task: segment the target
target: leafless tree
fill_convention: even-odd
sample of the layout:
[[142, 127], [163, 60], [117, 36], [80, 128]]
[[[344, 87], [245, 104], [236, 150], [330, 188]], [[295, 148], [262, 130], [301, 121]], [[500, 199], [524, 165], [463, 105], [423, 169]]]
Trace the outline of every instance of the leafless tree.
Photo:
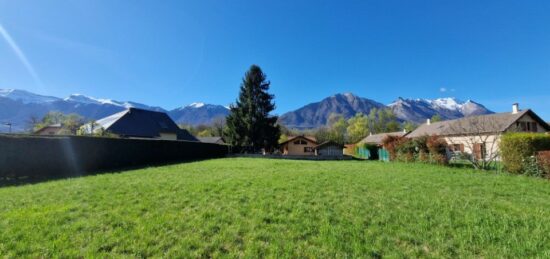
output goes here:
[[[453, 150], [460, 153], [462, 157], [471, 163], [474, 168], [484, 170], [494, 168], [496, 164], [500, 159], [500, 153], [498, 147], [503, 130], [503, 123], [494, 117], [488, 116], [476, 116], [454, 121], [449, 121], [444, 131], [445, 138], [451, 147], [460, 147], [460, 150]], [[464, 152], [467, 150], [471, 153]]]
[[27, 130], [31, 133], [32, 133], [36, 130], [38, 126], [41, 122], [41, 121], [37, 116], [31, 115], [27, 120], [26, 122], [27, 126]]
[[226, 125], [226, 121], [225, 117], [217, 117], [213, 119], [212, 125], [213, 133], [217, 135], [216, 136], [222, 137], [224, 136], [224, 132]]

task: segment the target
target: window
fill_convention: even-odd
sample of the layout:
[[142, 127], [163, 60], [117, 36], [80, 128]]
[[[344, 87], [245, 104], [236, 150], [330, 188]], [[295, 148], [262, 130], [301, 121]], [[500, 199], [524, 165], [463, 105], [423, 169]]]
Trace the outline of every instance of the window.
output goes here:
[[313, 153], [314, 152], [314, 148], [312, 147], [304, 147], [304, 152], [307, 153]]
[[464, 145], [462, 144], [453, 144], [451, 145], [450, 146], [450, 150], [454, 152], [464, 152]]
[[477, 160], [482, 160], [486, 158], [486, 145], [483, 143], [477, 143], [473, 145], [474, 149], [474, 155]]
[[538, 124], [535, 122], [517, 122], [516, 125], [519, 130], [523, 132], [537, 132], [538, 130]]
[[307, 142], [304, 140], [297, 140], [293, 142], [295, 145], [307, 145]]

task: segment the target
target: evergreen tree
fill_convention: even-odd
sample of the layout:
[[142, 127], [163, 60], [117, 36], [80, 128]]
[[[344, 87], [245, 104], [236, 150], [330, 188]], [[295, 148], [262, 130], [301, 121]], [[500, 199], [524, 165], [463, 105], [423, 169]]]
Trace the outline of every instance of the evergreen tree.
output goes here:
[[226, 130], [226, 135], [231, 145], [251, 147], [256, 150], [263, 148], [269, 152], [277, 145], [280, 134], [280, 129], [277, 123], [277, 117], [269, 114], [276, 108], [273, 102], [274, 96], [268, 93], [270, 82], [266, 80], [266, 76], [262, 71], [260, 67], [256, 65], [252, 65], [246, 73], [240, 88], [239, 97], [235, 105], [231, 105], [229, 114], [226, 120], [227, 125]]

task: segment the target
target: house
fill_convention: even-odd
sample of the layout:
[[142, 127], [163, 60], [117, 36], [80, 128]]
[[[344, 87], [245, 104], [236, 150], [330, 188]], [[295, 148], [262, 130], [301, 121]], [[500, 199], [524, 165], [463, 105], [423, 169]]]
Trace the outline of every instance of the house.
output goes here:
[[315, 155], [315, 148], [318, 144], [314, 137], [305, 136], [295, 136], [290, 138], [284, 142], [280, 143], [280, 150], [283, 155], [297, 155], [306, 156], [311, 155], [311, 156]]
[[343, 157], [344, 155], [344, 145], [339, 144], [332, 141], [327, 141], [315, 146], [315, 155], [318, 156], [326, 156]]
[[400, 131], [398, 132], [394, 132], [375, 134], [371, 134], [363, 139], [357, 143], [357, 145], [362, 144], [369, 144], [373, 145], [382, 146], [383, 141], [386, 137], [391, 136], [395, 136], [402, 137], [406, 135], [408, 133], [405, 131]]
[[536, 113], [529, 109], [525, 110], [520, 110], [518, 104], [514, 104], [511, 112], [474, 116], [453, 120], [444, 121], [432, 123], [428, 119], [426, 124], [422, 125], [407, 135], [408, 138], [413, 138], [436, 135], [443, 137], [449, 146], [450, 152], [457, 152], [466, 153], [475, 156], [476, 159], [499, 159], [498, 155], [500, 139], [501, 135], [508, 132], [537, 132], [541, 133], [550, 131], [550, 125], [540, 118]]
[[150, 139], [199, 141], [187, 131], [179, 128], [176, 124], [166, 113], [134, 108], [130, 108], [126, 110], [98, 120], [93, 123], [86, 124], [81, 128], [85, 134], [91, 134], [98, 133], [103, 131], [111, 133], [123, 138], [141, 138]]
[[224, 137], [197, 137], [197, 138], [200, 142], [209, 143], [222, 144], [226, 144], [224, 139], [222, 138]]
[[63, 134], [64, 131], [62, 126], [59, 122], [59, 124], [54, 124], [43, 127], [40, 129], [34, 132], [35, 135], [58, 135]]

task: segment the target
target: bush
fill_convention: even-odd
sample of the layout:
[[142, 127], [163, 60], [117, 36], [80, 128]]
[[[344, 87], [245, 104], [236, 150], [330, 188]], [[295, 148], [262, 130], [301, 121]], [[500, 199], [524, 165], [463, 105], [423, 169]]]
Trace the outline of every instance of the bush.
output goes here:
[[398, 148], [403, 142], [407, 141], [407, 139], [403, 137], [391, 135], [388, 135], [382, 140], [383, 146], [388, 152], [390, 157], [390, 160], [395, 160], [397, 157]]
[[510, 133], [502, 136], [500, 146], [501, 156], [504, 167], [508, 172], [520, 174], [525, 173], [526, 162], [530, 157], [535, 156], [538, 151], [550, 150], [550, 136], [542, 133]]
[[526, 158], [522, 161], [523, 173], [525, 175], [538, 177], [542, 177], [544, 174], [543, 170], [539, 167], [539, 165], [535, 156], [531, 156]]
[[544, 173], [544, 174], [547, 178], [550, 177], [550, 151], [542, 151], [537, 154], [537, 159], [538, 165]]

